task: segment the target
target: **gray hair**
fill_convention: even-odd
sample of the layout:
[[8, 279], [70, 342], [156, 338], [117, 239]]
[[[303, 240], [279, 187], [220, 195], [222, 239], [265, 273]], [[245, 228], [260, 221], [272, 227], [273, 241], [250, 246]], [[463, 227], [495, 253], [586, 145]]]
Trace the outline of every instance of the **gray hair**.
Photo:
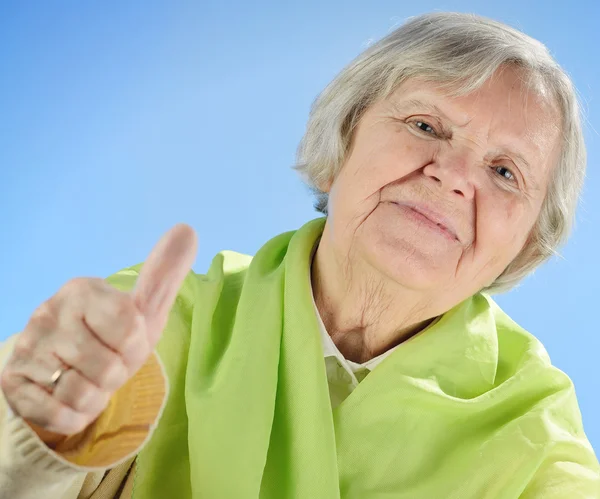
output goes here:
[[558, 248], [565, 243], [571, 231], [585, 175], [586, 157], [578, 100], [572, 82], [542, 43], [507, 25], [477, 15], [454, 13], [432, 13], [413, 18], [367, 49], [339, 73], [312, 104], [305, 134], [298, 147], [296, 169], [315, 196], [315, 209], [327, 215], [328, 194], [318, 188], [335, 179], [344, 163], [352, 141], [353, 132], [367, 108], [377, 101], [387, 97], [404, 81], [416, 77], [441, 85], [451, 95], [464, 95], [482, 86], [501, 66], [510, 65], [520, 68], [529, 87], [549, 92], [561, 114], [562, 148], [558, 166], [553, 169], [547, 194], [527, 244], [500, 275], [482, 291], [494, 293], [508, 290], [556, 253]]

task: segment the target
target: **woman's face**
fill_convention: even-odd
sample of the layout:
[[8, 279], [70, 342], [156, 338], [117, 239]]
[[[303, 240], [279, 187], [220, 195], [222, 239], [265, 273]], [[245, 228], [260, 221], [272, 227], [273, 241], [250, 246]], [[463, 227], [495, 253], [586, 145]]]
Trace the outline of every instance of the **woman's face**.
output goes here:
[[432, 84], [410, 79], [388, 98], [373, 105], [364, 114], [355, 132], [351, 151], [338, 177], [325, 190], [330, 192], [328, 228], [337, 258], [350, 263], [359, 258], [382, 277], [417, 291], [438, 294], [438, 301], [450, 307], [492, 283], [523, 248], [540, 211], [547, 189], [551, 171], [559, 155], [559, 115], [553, 106], [523, 85], [517, 72], [510, 68], [498, 73], [476, 92], [459, 98], [449, 98]]

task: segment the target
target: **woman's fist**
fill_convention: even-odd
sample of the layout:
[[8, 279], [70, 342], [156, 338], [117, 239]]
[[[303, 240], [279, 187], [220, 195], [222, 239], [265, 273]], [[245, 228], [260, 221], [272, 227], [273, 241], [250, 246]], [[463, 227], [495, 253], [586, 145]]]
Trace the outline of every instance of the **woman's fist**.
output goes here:
[[61, 289], [34, 312], [24, 330], [19, 334], [12, 353], [1, 374], [0, 385], [7, 401], [13, 412], [46, 431], [67, 435], [78, 433], [95, 420], [106, 407], [113, 393], [138, 371], [152, 352], [165, 325], [178, 292], [195, 259], [197, 244], [196, 234], [192, 228], [183, 224], [178, 224], [165, 234], [153, 250], [144, 264], [132, 293], [120, 292], [100, 278], [77, 278], [66, 283]]

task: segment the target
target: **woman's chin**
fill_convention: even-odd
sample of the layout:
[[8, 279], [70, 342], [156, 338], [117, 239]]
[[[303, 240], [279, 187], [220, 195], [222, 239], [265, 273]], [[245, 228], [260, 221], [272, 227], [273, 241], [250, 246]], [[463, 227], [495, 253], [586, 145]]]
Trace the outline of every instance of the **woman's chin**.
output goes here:
[[449, 244], [448, 241], [426, 228], [405, 221], [386, 205], [382, 205], [371, 214], [356, 234], [355, 244], [358, 243], [360, 252], [371, 267], [377, 269], [380, 274], [401, 285], [415, 290], [440, 289], [450, 282], [456, 282], [456, 270], [462, 254], [462, 247], [457, 244]]
[[439, 290], [455, 273], [451, 263], [456, 260], [448, 255], [437, 255], [424, 252], [414, 245], [401, 241], [391, 245], [372, 247], [367, 252], [367, 258], [371, 266], [375, 267], [381, 274], [403, 286], [411, 289], [420, 290], [434, 289]]

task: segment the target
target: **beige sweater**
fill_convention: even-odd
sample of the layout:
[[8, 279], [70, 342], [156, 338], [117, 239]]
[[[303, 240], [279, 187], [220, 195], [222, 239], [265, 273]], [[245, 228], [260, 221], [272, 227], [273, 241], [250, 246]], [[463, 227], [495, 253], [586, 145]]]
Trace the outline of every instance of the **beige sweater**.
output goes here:
[[[2, 392], [0, 398], [0, 499], [130, 499], [135, 471], [135, 457], [152, 433], [166, 401], [167, 383], [161, 363], [156, 355], [152, 355], [144, 366], [113, 396], [109, 405], [99, 418], [82, 433], [59, 439], [53, 438], [41, 429], [29, 426], [23, 419], [12, 412]], [[0, 366], [4, 367], [18, 336], [14, 335], [0, 346]]]

